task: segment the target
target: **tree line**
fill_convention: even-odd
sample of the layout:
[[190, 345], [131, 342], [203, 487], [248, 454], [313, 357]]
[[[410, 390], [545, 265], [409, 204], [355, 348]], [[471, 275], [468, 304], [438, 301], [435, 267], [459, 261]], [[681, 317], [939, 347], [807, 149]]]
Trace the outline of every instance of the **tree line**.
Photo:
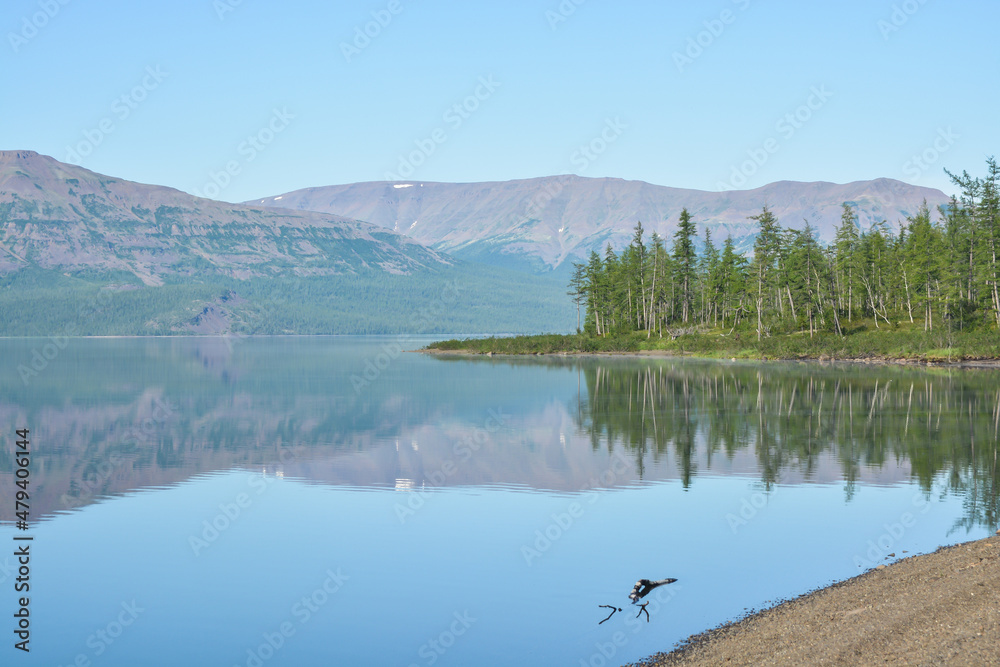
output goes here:
[[891, 329], [906, 321], [930, 331], [946, 325], [951, 330], [1000, 326], [1000, 298], [998, 254], [1000, 238], [1000, 167], [989, 157], [984, 178], [946, 172], [961, 193], [932, 215], [925, 202], [916, 214], [902, 222], [897, 233], [884, 220], [861, 231], [855, 209], [845, 201], [833, 243], [823, 246], [807, 219], [802, 229], [783, 228], [767, 205], [750, 219], [758, 225], [751, 257], [739, 253], [730, 235], [719, 250], [706, 227], [700, 254], [696, 248], [697, 226], [686, 208], [682, 210], [670, 249], [656, 232], [647, 240], [641, 222], [636, 225], [631, 243], [617, 254], [609, 243], [603, 255], [593, 250], [586, 262], [575, 264], [568, 290], [578, 308], [578, 330], [600, 337], [638, 331], [662, 337], [665, 331], [671, 337], [712, 327], [755, 333], [758, 340], [775, 333], [808, 332], [811, 337], [822, 330], [843, 336], [858, 319]]

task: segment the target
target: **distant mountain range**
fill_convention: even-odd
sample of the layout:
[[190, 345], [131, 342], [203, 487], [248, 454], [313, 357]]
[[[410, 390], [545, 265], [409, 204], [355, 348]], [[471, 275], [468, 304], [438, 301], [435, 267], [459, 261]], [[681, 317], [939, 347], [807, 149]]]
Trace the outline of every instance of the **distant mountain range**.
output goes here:
[[427, 182], [371, 182], [310, 188], [254, 200], [253, 205], [336, 214], [361, 219], [409, 236], [433, 248], [461, 258], [541, 273], [563, 268], [610, 243], [619, 249], [628, 243], [638, 220], [646, 230], [671, 238], [682, 208], [687, 207], [702, 233], [707, 226], [718, 244], [729, 234], [743, 251], [750, 250], [756, 229], [747, 217], [758, 213], [766, 202], [783, 226], [801, 228], [807, 218], [825, 242], [831, 240], [845, 201], [855, 206], [862, 230], [884, 220], [898, 229], [898, 222], [916, 213], [924, 199], [932, 209], [950, 200], [943, 192], [884, 178], [841, 185], [823, 182], [807, 183], [784, 181], [745, 191], [713, 192], [665, 187], [639, 181], [571, 176], [556, 176], [515, 181], [457, 184]]
[[[805, 218], [829, 241], [845, 201], [855, 205], [862, 229], [884, 219], [891, 225], [915, 213], [925, 199], [932, 208], [949, 201], [942, 192], [886, 179], [845, 184], [779, 182], [755, 190], [718, 193], [662, 187], [635, 181], [564, 176], [494, 183], [383, 182], [311, 188], [237, 205], [199, 198], [168, 187], [141, 184], [106, 176], [27, 151], [0, 151], [0, 335], [48, 335], [71, 330], [84, 334], [245, 333], [503, 333], [571, 330], [576, 314], [566, 294], [565, 278], [573, 262], [610, 243], [619, 249], [628, 243], [637, 220], [670, 241], [682, 206], [688, 208], [701, 229], [710, 228], [717, 242], [731, 234], [742, 250], [749, 250], [756, 231], [747, 219], [767, 203], [785, 226], [801, 227]], [[96, 302], [111, 292], [118, 303], [87, 319], [77, 315], [79, 301]]]
[[105, 335], [261, 333], [269, 334], [430, 333], [509, 333], [569, 330], [576, 319], [562, 282], [463, 262], [426, 246], [413, 238], [366, 222], [332, 214], [223, 203], [193, 196], [171, 188], [137, 183], [103, 175], [27, 151], [0, 151], [0, 335]]
[[0, 151], [0, 266], [2, 274], [29, 264], [65, 272], [87, 271], [132, 273], [147, 285], [160, 285], [168, 281], [212, 274], [234, 278], [352, 274], [373, 270], [405, 275], [419, 269], [450, 266], [454, 261], [410, 238], [375, 225], [330, 214], [235, 205], [194, 197], [175, 189], [112, 178], [29, 151]]

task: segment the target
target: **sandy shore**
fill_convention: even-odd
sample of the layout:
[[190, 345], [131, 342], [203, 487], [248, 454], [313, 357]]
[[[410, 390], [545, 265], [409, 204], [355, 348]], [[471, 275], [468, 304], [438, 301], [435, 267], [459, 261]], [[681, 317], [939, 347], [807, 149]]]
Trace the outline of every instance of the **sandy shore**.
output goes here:
[[988, 539], [940, 549], [933, 553], [904, 559], [688, 639], [681, 647], [670, 653], [658, 654], [638, 664], [644, 667], [675, 665], [1000, 665], [1000, 535]]

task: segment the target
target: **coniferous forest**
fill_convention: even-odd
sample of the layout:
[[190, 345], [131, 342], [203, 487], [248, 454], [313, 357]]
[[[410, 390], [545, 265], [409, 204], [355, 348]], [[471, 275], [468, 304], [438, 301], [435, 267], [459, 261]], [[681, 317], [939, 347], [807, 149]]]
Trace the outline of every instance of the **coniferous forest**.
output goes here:
[[580, 310], [581, 328], [587, 334], [604, 337], [625, 332], [644, 332], [647, 337], [682, 334], [715, 327], [755, 336], [758, 340], [781, 333], [834, 333], [843, 337], [857, 321], [868, 321], [872, 327], [895, 330], [902, 324], [916, 325], [928, 333], [940, 327], [955, 331], [997, 328], [1000, 324], [997, 251], [1000, 244], [1000, 169], [991, 157], [985, 177], [948, 174], [962, 193], [947, 206], [931, 212], [925, 205], [894, 232], [886, 221], [861, 230], [851, 205], [845, 202], [834, 242], [824, 247], [807, 220], [801, 229], [784, 227], [767, 206], [751, 218], [758, 230], [751, 257], [738, 253], [730, 236], [720, 246], [707, 229], [699, 240], [696, 221], [683, 209], [672, 243], [654, 234], [646, 240], [641, 222], [636, 225], [632, 242], [618, 253], [609, 245], [603, 255], [592, 251], [588, 262], [576, 264], [569, 290]]

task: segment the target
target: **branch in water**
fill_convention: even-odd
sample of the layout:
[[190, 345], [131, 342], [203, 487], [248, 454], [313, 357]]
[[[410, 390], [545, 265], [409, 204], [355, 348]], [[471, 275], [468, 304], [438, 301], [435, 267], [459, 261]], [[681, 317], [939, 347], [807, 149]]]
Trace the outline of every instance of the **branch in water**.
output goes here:
[[622, 610], [621, 608], [617, 608], [612, 605], [599, 605], [599, 607], [604, 608], [608, 608], [612, 610], [610, 614], [603, 620], [598, 625], [602, 624], [608, 620], [617, 612], [621, 612]]
[[646, 596], [654, 589], [660, 586], [676, 582], [676, 578], [668, 578], [661, 580], [653, 581], [646, 579], [641, 579], [637, 581], [632, 591], [629, 595], [634, 604]]

